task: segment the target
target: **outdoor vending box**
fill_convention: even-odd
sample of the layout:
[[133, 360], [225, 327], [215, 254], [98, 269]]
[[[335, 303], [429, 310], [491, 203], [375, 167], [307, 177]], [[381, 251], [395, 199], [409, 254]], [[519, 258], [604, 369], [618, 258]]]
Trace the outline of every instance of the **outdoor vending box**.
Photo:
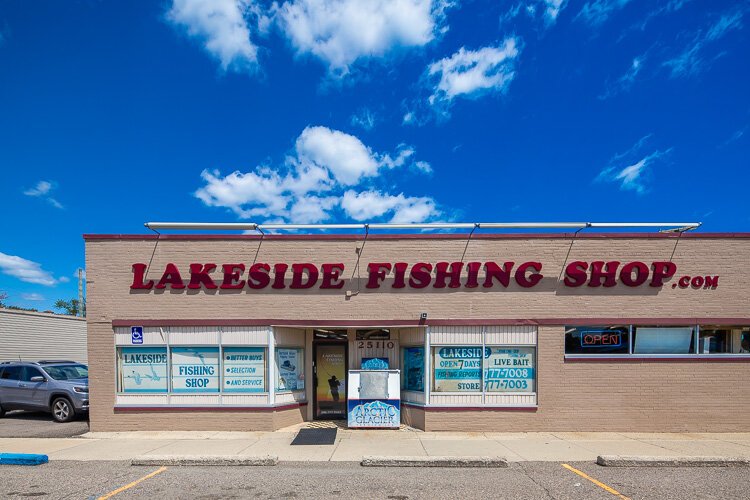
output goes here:
[[381, 370], [365, 369], [363, 370], [348, 370], [348, 428], [400, 428], [400, 370]]

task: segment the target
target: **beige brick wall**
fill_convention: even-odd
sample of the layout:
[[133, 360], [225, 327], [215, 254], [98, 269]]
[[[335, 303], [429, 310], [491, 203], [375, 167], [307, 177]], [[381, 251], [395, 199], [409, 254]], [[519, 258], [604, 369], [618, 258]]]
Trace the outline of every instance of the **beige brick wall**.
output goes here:
[[459, 427], [468, 431], [560, 431], [727, 432], [750, 431], [750, 387], [744, 382], [750, 375], [750, 362], [639, 361], [617, 362], [564, 361], [563, 329], [559, 327], [540, 327], [538, 351], [538, 411], [510, 411], [426, 412], [426, 430], [454, 430]]
[[[361, 241], [265, 239], [259, 247], [259, 240], [159, 240], [117, 240], [89, 239], [86, 243], [88, 310], [88, 345], [91, 374], [91, 430], [150, 428], [275, 428], [300, 419], [307, 409], [285, 411], [283, 415], [266, 412], [167, 413], [155, 412], [144, 415], [114, 413], [115, 378], [112, 321], [116, 319], [143, 320], [273, 319], [284, 320], [417, 320], [420, 312], [428, 312], [428, 322], [443, 319], [490, 320], [495, 319], [596, 318], [641, 318], [750, 317], [749, 239], [645, 238], [576, 239], [571, 249], [569, 239], [476, 239], [469, 244], [464, 261], [541, 261], [545, 279], [533, 289], [523, 289], [514, 284], [508, 288], [393, 290], [386, 281], [378, 291], [367, 290], [362, 282], [360, 294], [347, 299], [343, 291], [357, 288], [357, 281], [349, 282]], [[475, 412], [427, 412], [424, 418], [427, 429], [528, 430], [750, 430], [750, 398], [744, 381], [750, 364], [743, 362], [564, 362], [562, 327], [541, 327], [538, 366], [539, 410], [532, 413], [487, 411]], [[257, 253], [258, 263], [344, 262], [347, 284], [343, 290], [248, 290], [227, 292], [199, 290], [130, 291], [132, 263], [148, 263], [153, 251], [150, 279], [158, 280], [167, 262], [176, 262], [186, 279], [190, 262], [252, 263]], [[677, 275], [720, 275], [718, 289], [672, 289], [673, 280], [664, 287], [564, 288], [556, 281], [570, 247], [569, 260], [618, 260], [622, 262], [672, 259], [678, 266]], [[368, 262], [431, 262], [460, 260], [466, 240], [426, 239], [370, 240], [361, 256], [362, 277], [365, 281]]]
[[[417, 319], [420, 311], [428, 312], [428, 318], [516, 318], [520, 319], [576, 316], [611, 317], [747, 316], [750, 241], [746, 239], [693, 239], [681, 239], [675, 250], [676, 239], [578, 239], [573, 246], [567, 261], [618, 260], [622, 262], [668, 260], [673, 252], [679, 275], [720, 275], [719, 287], [714, 290], [673, 289], [670, 284], [660, 289], [645, 286], [630, 288], [620, 285], [613, 288], [564, 288], [557, 280], [571, 240], [475, 240], [469, 244], [464, 261], [541, 261], [544, 265], [544, 280], [534, 288], [525, 289], [513, 284], [507, 289], [497, 286], [490, 289], [391, 289], [388, 283], [373, 292], [362, 285], [358, 296], [347, 299], [343, 291], [356, 287], [356, 279], [341, 290], [282, 290], [204, 291], [186, 290], [130, 291], [129, 286], [132, 281], [131, 265], [136, 262], [149, 263], [156, 241], [87, 241], [88, 315], [93, 322], [120, 319], [209, 318], [218, 314], [227, 319], [265, 318], [310, 319], [314, 310], [314, 317], [330, 319]], [[258, 240], [199, 241], [161, 240], [156, 247], [148, 278], [158, 280], [167, 262], [176, 263], [187, 279], [189, 262], [252, 263], [256, 253], [258, 262], [276, 263], [313, 262], [343, 262], [346, 267], [345, 277], [350, 278], [356, 259], [356, 241], [274, 240], [263, 240], [258, 252]], [[466, 243], [462, 240], [368, 240], [362, 256], [362, 277], [366, 280], [366, 264], [370, 262], [432, 262], [460, 260]]]

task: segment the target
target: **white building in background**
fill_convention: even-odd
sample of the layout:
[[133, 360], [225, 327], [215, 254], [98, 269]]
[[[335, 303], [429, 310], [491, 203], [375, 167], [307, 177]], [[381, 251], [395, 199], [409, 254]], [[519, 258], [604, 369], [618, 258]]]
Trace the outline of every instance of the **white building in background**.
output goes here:
[[18, 360], [35, 361], [47, 359], [66, 360], [87, 363], [87, 341], [86, 322], [85, 318], [63, 315], [6, 309], [0, 307], [0, 361]]

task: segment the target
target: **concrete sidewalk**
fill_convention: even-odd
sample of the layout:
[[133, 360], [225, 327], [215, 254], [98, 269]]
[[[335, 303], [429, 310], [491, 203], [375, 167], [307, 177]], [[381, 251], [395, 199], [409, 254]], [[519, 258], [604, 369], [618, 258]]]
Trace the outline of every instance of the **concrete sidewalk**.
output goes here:
[[338, 429], [334, 445], [290, 445], [300, 426], [275, 432], [157, 432], [89, 433], [76, 438], [0, 438], [0, 453], [46, 453], [50, 460], [127, 460], [146, 455], [165, 456], [228, 455], [244, 457], [278, 456], [280, 461], [360, 461], [365, 456], [400, 456], [503, 457], [511, 461], [595, 461], [598, 455], [685, 456], [713, 456], [750, 457], [750, 433], [705, 434], [701, 433], [664, 434], [658, 433], [569, 433], [565, 432], [519, 433], [418, 432], [404, 431]]

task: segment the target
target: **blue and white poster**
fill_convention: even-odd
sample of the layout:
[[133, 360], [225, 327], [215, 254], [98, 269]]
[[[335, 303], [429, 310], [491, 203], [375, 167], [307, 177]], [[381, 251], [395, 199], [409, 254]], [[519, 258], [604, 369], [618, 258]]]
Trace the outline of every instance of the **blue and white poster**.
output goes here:
[[534, 347], [488, 347], [487, 357], [485, 361], [485, 388], [487, 392], [534, 392], [535, 369], [534, 364]]
[[435, 392], [480, 392], [482, 388], [482, 371], [484, 368], [484, 389], [489, 392], [534, 392], [535, 369], [534, 364], [534, 347], [485, 347], [483, 356], [481, 346], [456, 346], [436, 348], [434, 357], [435, 373]]
[[[435, 392], [481, 392], [482, 346], [456, 346], [454, 347], [444, 347], [436, 348], [434, 358]], [[486, 355], [490, 348], [486, 348]]]
[[362, 358], [361, 365], [361, 370], [389, 370], [389, 362], [388, 358], [380, 357], [366, 357]]
[[172, 391], [178, 393], [196, 393], [219, 392], [219, 349], [210, 347], [172, 347]]
[[120, 366], [121, 382], [121, 391], [125, 393], [167, 393], [167, 347], [122, 347], [121, 352]]
[[266, 370], [265, 359], [265, 349], [261, 347], [229, 347], [224, 349], [223, 360], [224, 361], [223, 368], [224, 371], [223, 392], [265, 392], [265, 374]]
[[276, 351], [277, 391], [291, 391], [304, 389], [304, 379], [303, 350], [295, 348], [277, 348]]
[[404, 384], [403, 389], [409, 391], [413, 391], [424, 392], [424, 367], [425, 363], [424, 356], [424, 347], [409, 347], [403, 349], [403, 366], [402, 375]]
[[396, 428], [400, 427], [401, 418], [400, 415], [400, 400], [348, 400], [348, 427], [353, 428]]

